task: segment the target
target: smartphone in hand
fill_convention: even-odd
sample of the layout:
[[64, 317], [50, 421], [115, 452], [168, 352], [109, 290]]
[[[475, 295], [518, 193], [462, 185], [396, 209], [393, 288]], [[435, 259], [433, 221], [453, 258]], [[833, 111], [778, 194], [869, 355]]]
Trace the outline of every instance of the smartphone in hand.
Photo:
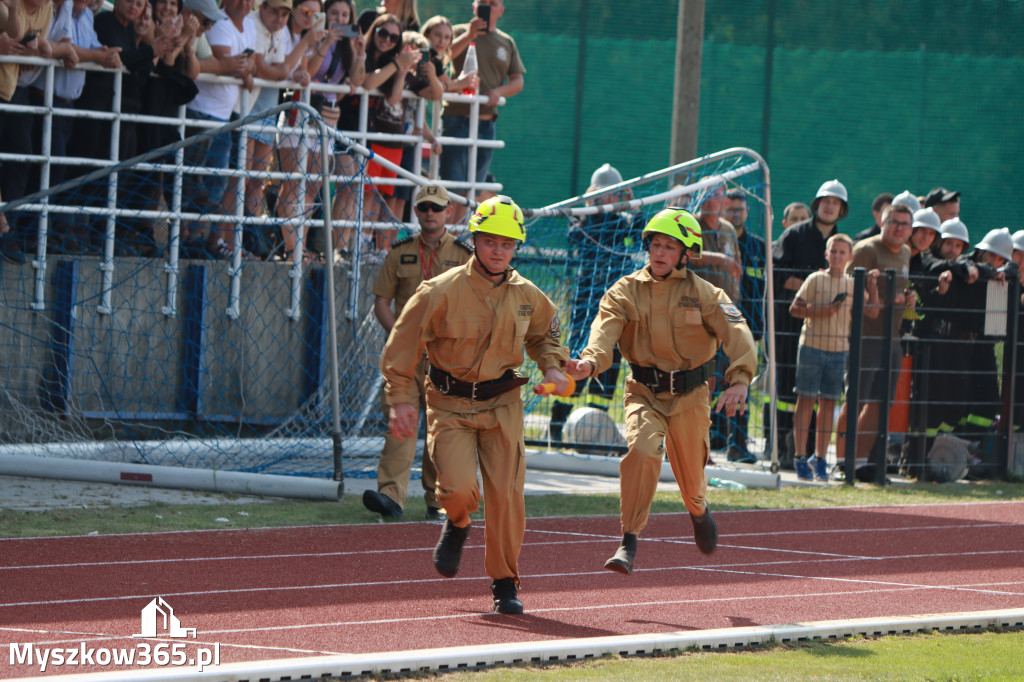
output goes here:
[[491, 5], [477, 5], [477, 16], [481, 19], [486, 22], [486, 26], [482, 32], [489, 32], [491, 15]]
[[358, 37], [359, 35], [358, 27], [351, 24], [336, 23], [331, 26], [331, 31], [337, 31], [341, 38], [353, 39]]
[[27, 45], [37, 38], [37, 34], [34, 32], [30, 32], [25, 34], [25, 35], [20, 41], [20, 45]]

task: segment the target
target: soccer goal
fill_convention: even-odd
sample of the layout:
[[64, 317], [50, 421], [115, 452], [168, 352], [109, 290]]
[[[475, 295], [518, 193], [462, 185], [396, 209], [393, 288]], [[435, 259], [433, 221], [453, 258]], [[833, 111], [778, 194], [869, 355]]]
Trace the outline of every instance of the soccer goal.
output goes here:
[[[67, 462], [97, 462], [248, 475], [277, 475], [339, 481], [346, 476], [373, 477], [386, 426], [381, 409], [378, 358], [386, 337], [373, 315], [372, 286], [388, 243], [411, 228], [394, 216], [380, 186], [425, 182], [330, 127], [307, 105], [292, 102], [276, 109], [278, 144], [262, 151], [256, 143], [257, 116], [222, 125], [191, 121], [182, 140], [121, 163], [67, 159], [62, 180], [6, 206], [8, 216], [31, 225], [24, 263], [4, 262], [0, 268], [0, 335], [4, 380], [0, 389], [0, 460]], [[771, 234], [767, 167], [756, 153], [741, 149], [722, 152], [546, 207], [528, 210], [528, 242], [513, 264], [542, 287], [560, 307], [567, 342], [577, 351], [585, 341], [588, 319], [609, 280], [643, 265], [638, 225], [668, 204], [695, 209], [720, 188], [742, 192], [749, 207], [746, 232], [765, 238]], [[552, 438], [553, 399], [527, 395], [527, 434], [532, 445], [582, 452], [620, 452], [622, 370], [607, 385], [591, 386], [570, 401], [561, 438]], [[720, 424], [727, 439], [741, 432], [748, 451], [760, 455], [766, 442], [758, 408], [744, 424]], [[598, 409], [612, 426], [603, 432], [586, 419], [587, 409]], [[763, 389], [751, 392], [751, 407], [766, 400]], [[242, 488], [275, 494], [249, 481]], [[381, 179], [380, 167], [392, 171], [394, 179]], [[745, 302], [763, 311], [763, 300]], [[540, 378], [530, 363], [523, 371]]]

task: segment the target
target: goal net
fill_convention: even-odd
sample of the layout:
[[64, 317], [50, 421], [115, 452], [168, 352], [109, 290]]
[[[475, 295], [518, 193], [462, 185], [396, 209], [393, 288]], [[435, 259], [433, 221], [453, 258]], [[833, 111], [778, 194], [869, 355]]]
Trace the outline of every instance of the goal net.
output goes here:
[[[0, 386], [0, 454], [21, 454], [325, 477], [329, 476], [373, 476], [386, 425], [380, 406], [379, 354], [386, 338], [373, 313], [372, 287], [388, 244], [411, 230], [380, 190], [389, 184], [411, 186], [423, 178], [399, 172], [394, 180], [380, 178], [388, 163], [326, 125], [311, 108], [295, 103], [281, 106], [274, 130], [276, 144], [260, 146], [256, 116], [225, 125], [190, 122], [185, 139], [120, 163], [70, 157], [57, 161], [27, 160], [25, 172], [40, 180], [28, 195], [4, 207], [25, 255], [22, 263], [9, 259], [0, 266], [0, 337], [4, 380]], [[749, 208], [745, 231], [764, 238], [769, 228], [767, 168], [748, 150], [729, 150], [544, 208], [529, 210], [528, 241], [513, 264], [558, 304], [568, 345], [579, 351], [601, 295], [613, 280], [643, 265], [639, 231], [646, 219], [668, 204], [697, 210], [714, 191], [741, 191]], [[556, 400], [527, 394], [527, 436], [534, 447], [564, 448], [568, 452], [620, 452], [623, 385], [626, 369], [555, 407]], [[740, 432], [747, 451], [759, 453], [764, 443], [757, 409], [748, 421], [715, 423], [728, 448]], [[595, 430], [582, 407], [600, 410], [616, 427]], [[758, 311], [751, 323], [759, 331], [762, 300], [738, 301]], [[537, 369], [529, 362], [523, 371], [538, 379]], [[759, 405], [764, 396], [754, 392], [749, 405]]]

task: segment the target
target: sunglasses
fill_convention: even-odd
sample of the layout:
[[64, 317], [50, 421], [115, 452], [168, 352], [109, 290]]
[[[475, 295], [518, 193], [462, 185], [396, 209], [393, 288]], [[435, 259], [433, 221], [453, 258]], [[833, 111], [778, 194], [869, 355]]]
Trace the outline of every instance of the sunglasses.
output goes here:
[[448, 205], [443, 206], [430, 202], [423, 202], [415, 205], [417, 211], [422, 213], [431, 212], [442, 212], [447, 209]]
[[310, 17], [315, 14], [316, 14], [317, 10], [307, 7], [303, 7], [299, 9], [305, 17]]
[[397, 33], [393, 33], [389, 31], [383, 27], [379, 27], [376, 32], [377, 37], [392, 43], [396, 43], [401, 38], [401, 34]]

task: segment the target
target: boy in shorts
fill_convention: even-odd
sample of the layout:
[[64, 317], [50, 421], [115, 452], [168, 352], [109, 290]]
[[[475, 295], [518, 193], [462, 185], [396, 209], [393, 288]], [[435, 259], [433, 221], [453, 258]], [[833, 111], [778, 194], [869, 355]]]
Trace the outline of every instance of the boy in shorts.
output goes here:
[[[853, 285], [853, 278], [843, 271], [852, 257], [852, 239], [844, 234], [836, 234], [827, 239], [825, 252], [828, 268], [811, 274], [800, 287], [790, 307], [792, 317], [804, 319], [798, 345], [795, 389], [797, 396], [794, 418], [795, 466], [799, 480], [828, 481], [828, 469], [825, 457], [833, 434], [835, 404], [842, 397], [849, 349]], [[816, 436], [816, 456], [808, 460], [806, 455], [809, 424], [816, 401], [818, 405]], [[877, 316], [878, 311], [873, 304], [877, 303], [876, 271], [868, 279], [868, 303], [865, 307], [869, 316]]]

